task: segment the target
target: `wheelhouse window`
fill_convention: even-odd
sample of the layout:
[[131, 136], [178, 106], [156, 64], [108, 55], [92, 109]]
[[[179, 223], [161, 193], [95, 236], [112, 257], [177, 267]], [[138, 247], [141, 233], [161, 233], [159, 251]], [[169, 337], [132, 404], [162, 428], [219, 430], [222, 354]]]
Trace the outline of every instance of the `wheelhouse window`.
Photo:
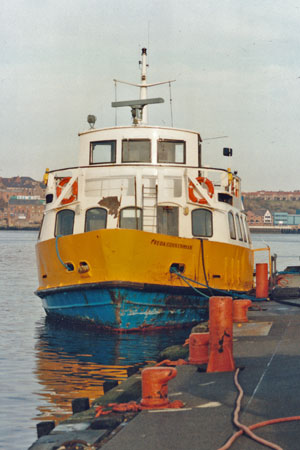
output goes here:
[[91, 164], [114, 163], [116, 162], [116, 141], [114, 140], [112, 141], [103, 141], [91, 142], [91, 146], [90, 161]]
[[158, 159], [158, 163], [166, 163], [185, 164], [185, 141], [165, 140], [159, 140], [157, 143]]
[[157, 227], [158, 233], [166, 234], [167, 235], [178, 236], [179, 232], [179, 208], [172, 206], [157, 206]]
[[240, 222], [240, 218], [238, 214], [236, 214], [236, 222], [238, 235], [238, 239], [241, 241], [243, 241], [242, 231]]
[[74, 221], [75, 213], [73, 210], [66, 209], [58, 212], [56, 216], [55, 235], [56, 236], [63, 236], [73, 234]]
[[232, 239], [236, 239], [236, 232], [235, 228], [234, 217], [232, 212], [229, 212], [228, 215], [229, 230], [230, 234], [230, 238]]
[[204, 209], [196, 209], [192, 211], [192, 232], [193, 236], [211, 237], [213, 233], [212, 222], [212, 212], [208, 210]]
[[139, 208], [132, 207], [128, 207], [123, 209], [120, 211], [120, 228], [129, 229], [134, 229], [141, 230], [143, 229], [142, 216], [142, 210]]
[[92, 208], [86, 211], [85, 226], [85, 232], [102, 229], [106, 228], [107, 216], [107, 212], [104, 208], [100, 208], [96, 207], [98, 208]]
[[151, 141], [142, 139], [129, 139], [122, 141], [122, 162], [151, 162]]

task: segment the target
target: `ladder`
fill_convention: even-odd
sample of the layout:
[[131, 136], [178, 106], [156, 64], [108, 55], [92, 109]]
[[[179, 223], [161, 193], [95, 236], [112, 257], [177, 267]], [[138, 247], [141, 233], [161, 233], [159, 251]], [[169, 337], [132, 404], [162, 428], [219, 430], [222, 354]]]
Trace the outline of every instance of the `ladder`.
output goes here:
[[156, 233], [157, 229], [157, 206], [158, 188], [157, 184], [153, 187], [149, 187], [142, 184], [142, 197], [143, 219], [143, 230], [146, 231]]

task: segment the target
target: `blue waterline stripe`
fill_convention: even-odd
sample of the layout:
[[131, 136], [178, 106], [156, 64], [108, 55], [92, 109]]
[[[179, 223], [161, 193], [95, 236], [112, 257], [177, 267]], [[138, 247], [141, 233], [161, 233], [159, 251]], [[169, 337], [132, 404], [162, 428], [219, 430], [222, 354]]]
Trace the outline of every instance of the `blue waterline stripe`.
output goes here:
[[61, 309], [78, 308], [85, 307], [104, 306], [112, 306], [112, 304], [110, 303], [85, 303], [83, 304], [75, 304], [65, 305], [49, 306], [45, 306], [47, 310]]
[[[122, 303], [126, 303], [131, 305], [134, 306], [138, 306], [153, 307], [169, 309], [175, 308], [178, 309], [203, 309], [203, 306], [195, 305], [171, 305], [157, 304], [149, 303], [135, 302], [127, 300], [123, 300]], [[50, 310], [57, 309], [62, 309], [86, 307], [103, 306], [113, 306], [113, 304], [108, 302], [109, 303], [93, 303], [75, 304], [56, 306], [46, 306], [46, 308]]]

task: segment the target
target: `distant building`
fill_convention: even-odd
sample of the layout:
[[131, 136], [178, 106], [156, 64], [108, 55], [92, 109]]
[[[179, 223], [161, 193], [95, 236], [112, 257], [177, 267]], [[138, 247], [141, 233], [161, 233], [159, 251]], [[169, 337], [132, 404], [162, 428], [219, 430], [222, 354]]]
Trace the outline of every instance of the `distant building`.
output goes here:
[[8, 210], [7, 221], [9, 227], [22, 227], [39, 226], [43, 215], [45, 200], [40, 198], [36, 196], [11, 196], [8, 202]]
[[249, 192], [243, 192], [243, 197], [246, 198], [258, 199], [269, 200], [277, 200], [275, 201], [283, 200], [287, 200], [296, 201], [300, 200], [300, 192], [299, 190], [291, 191], [267, 191], [261, 190], [263, 191]]
[[29, 177], [20, 177], [4, 178], [0, 177], [0, 199], [6, 203], [8, 202], [10, 197], [19, 195], [32, 196], [37, 196], [40, 198], [44, 198], [45, 187], [42, 182], [36, 181]]
[[274, 212], [273, 215], [273, 221], [274, 225], [288, 225], [288, 213], [286, 212]]
[[273, 213], [273, 217], [274, 225], [283, 225], [296, 226], [300, 225], [300, 211], [298, 210], [297, 209], [296, 214], [289, 214], [286, 212], [275, 212]]
[[250, 226], [255, 226], [273, 225], [273, 217], [270, 211], [262, 208], [263, 209], [257, 209], [252, 211], [250, 210], [247, 211], [247, 221]]
[[8, 228], [12, 227], [17, 228], [36, 228], [40, 225], [43, 215], [45, 200], [45, 187], [42, 182], [33, 179], [29, 177], [20, 177], [4, 178], [0, 177], [0, 227], [4, 228]]

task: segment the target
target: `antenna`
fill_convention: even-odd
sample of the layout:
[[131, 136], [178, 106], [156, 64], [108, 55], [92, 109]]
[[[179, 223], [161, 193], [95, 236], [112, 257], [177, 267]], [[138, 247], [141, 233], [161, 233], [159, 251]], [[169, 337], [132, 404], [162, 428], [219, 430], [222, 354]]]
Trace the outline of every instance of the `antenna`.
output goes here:
[[230, 136], [219, 136], [215, 137], [210, 137], [202, 139], [202, 141], [211, 140], [220, 139], [227, 138]]
[[146, 99], [132, 100], [116, 102], [112, 102], [111, 106], [115, 108], [128, 106], [131, 107], [133, 122], [136, 125], [142, 122], [143, 120], [143, 114], [144, 110], [143, 110], [145, 106], [151, 104], [164, 103], [164, 99], [162, 98], [149, 98], [151, 99], [144, 98]]
[[[142, 61], [140, 61], [141, 66], [141, 83], [133, 83], [125, 81], [114, 79], [112, 80], [116, 83], [120, 83], [132, 86], [139, 87], [140, 89], [140, 100], [147, 100], [147, 89], [150, 87], [156, 86], [164, 84], [169, 84], [177, 80], [170, 80], [161, 82], [153, 83], [147, 83], [147, 68], [148, 66], [146, 61], [147, 57], [147, 49], [142, 47]], [[139, 117], [135, 116], [134, 121], [135, 124], [140, 123], [147, 124], [147, 105], [153, 103], [163, 103], [163, 98], [162, 101], [157, 102], [143, 103], [142, 108], [135, 108], [137, 113], [139, 114], [138, 109], [141, 113]], [[119, 106], [134, 106], [131, 104], [129, 105], [127, 101], [125, 104]], [[115, 104], [119, 102], [113, 102], [112, 107], [120, 107]], [[137, 105], [141, 107], [141, 104]], [[136, 104], [136, 101], [133, 102]]]

